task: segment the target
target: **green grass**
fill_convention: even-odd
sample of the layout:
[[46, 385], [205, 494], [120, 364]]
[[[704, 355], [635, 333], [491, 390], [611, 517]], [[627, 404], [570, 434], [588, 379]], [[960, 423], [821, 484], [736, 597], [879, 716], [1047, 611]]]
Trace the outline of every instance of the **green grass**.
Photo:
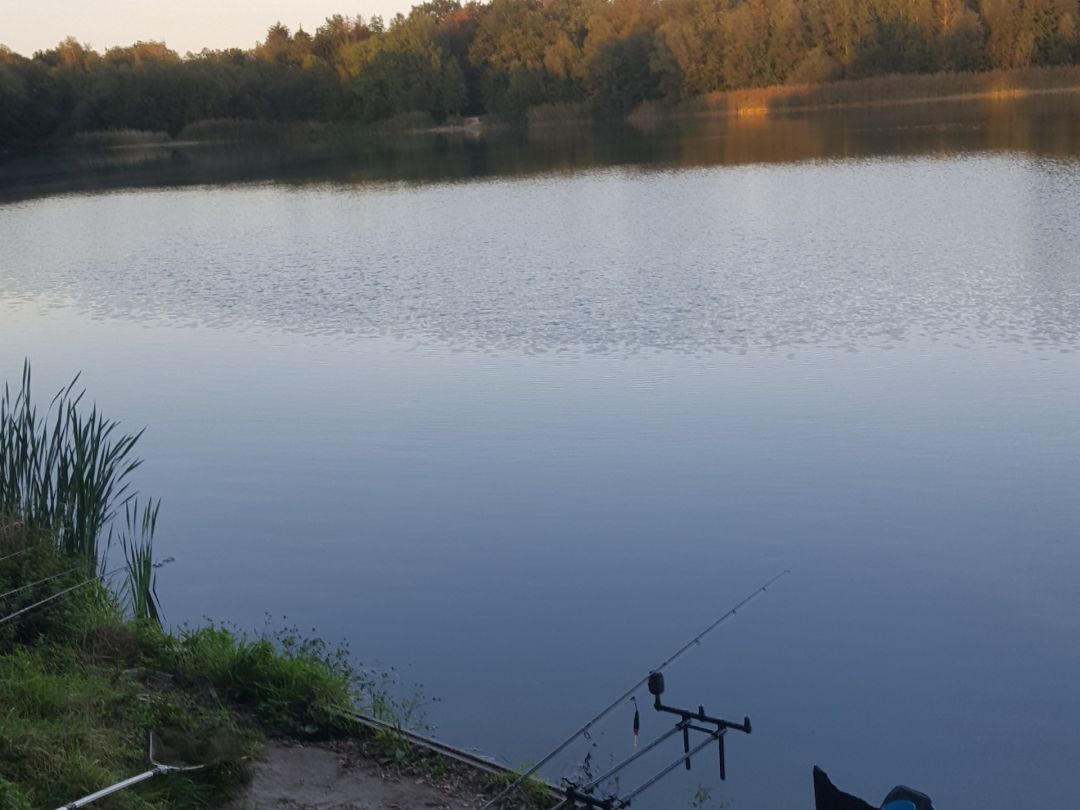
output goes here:
[[0, 722], [0, 784], [8, 788], [10, 806], [47, 807], [57, 807], [148, 769], [147, 750], [149, 729], [170, 738], [186, 738], [224, 750], [228, 744], [234, 752], [216, 768], [195, 775], [159, 777], [136, 789], [118, 794], [112, 805], [118, 808], [158, 808], [188, 806], [214, 806], [220, 797], [241, 780], [240, 757], [254, 752], [258, 737], [239, 726], [228, 713], [179, 693], [147, 695], [143, 683], [115, 667], [88, 667], [75, 651], [47, 650], [17, 650], [0, 657], [0, 703], [5, 707]]
[[133, 452], [143, 432], [121, 433], [119, 423], [105, 418], [96, 405], [84, 406], [85, 392], [77, 390], [78, 376], [54, 396], [45, 410], [38, 409], [32, 394], [31, 363], [25, 361], [18, 389], [5, 384], [0, 395], [0, 514], [28, 527], [37, 539], [46, 538], [86, 577], [96, 573], [104, 577], [112, 536], [112, 523], [121, 508], [125, 509], [128, 529], [122, 535], [127, 577], [125, 584], [128, 605], [134, 616], [160, 621], [153, 580], [152, 540], [159, 506], [151, 502], [142, 514], [128, 506], [134, 497], [130, 477], [142, 462]]
[[83, 636], [89, 628], [117, 619], [117, 610], [113, 599], [103, 582], [95, 579], [63, 597], [47, 603], [11, 620], [3, 620], [8, 616], [31, 606], [52, 594], [87, 581], [88, 577], [82, 558], [63, 555], [46, 532], [0, 514], [0, 559], [14, 554], [0, 564], [0, 651], [20, 645], [33, 646], [45, 639], [54, 644], [70, 644]]
[[[548, 785], [539, 779], [529, 778], [516, 788], [516, 795], [524, 802], [526, 807], [545, 808], [552, 806], [555, 802], [555, 797]], [[508, 772], [490, 777], [491, 786], [498, 792], [506, 789], [520, 778], [522, 772]]]
[[[0, 626], [0, 645], [0, 808], [57, 807], [147, 769], [147, 736], [152, 729], [174, 740], [187, 738], [225, 753], [218, 767], [190, 777], [162, 777], [116, 797], [111, 806], [118, 808], [212, 807], [242, 777], [241, 758], [256, 749], [258, 729], [243, 728], [226, 704], [183, 689], [159, 689], [146, 674], [142, 640], [123, 620], [119, 605], [99, 580]], [[16, 545], [29, 550], [0, 563], [0, 594], [18, 583], [68, 571], [73, 560], [27, 529], [12, 528], [10, 521], [3, 535], [5, 551]], [[53, 589], [83, 575], [80, 571], [47, 583]], [[0, 613], [7, 616], [19, 604], [0, 598]], [[143, 633], [163, 633], [156, 625], [146, 624]], [[38, 598], [33, 594], [19, 593], [19, 602]]]
[[343, 650], [330, 650], [320, 639], [300, 639], [290, 631], [272, 637], [250, 638], [234, 630], [212, 624], [204, 627], [183, 630], [174, 635], [157, 632], [152, 625], [146, 627], [141, 639], [148, 663], [174, 674], [183, 686], [198, 689], [210, 688], [233, 705], [252, 713], [263, 727], [273, 732], [298, 736], [336, 736], [353, 732], [356, 726], [342, 709], [355, 705], [361, 693], [363, 681], [349, 663]]
[[[359, 694], [364, 684], [348, 664], [347, 652], [285, 632], [272, 638], [251, 638], [215, 625], [170, 634], [150, 619], [125, 619], [118, 597], [95, 578], [90, 584], [0, 626], [0, 810], [57, 807], [148, 769], [148, 733], [155, 732], [158, 759], [174, 764], [212, 764], [203, 771], [157, 777], [116, 795], [105, 807], [136, 810], [218, 806], [244, 781], [247, 758], [255, 754], [265, 735], [332, 737], [352, 732], [352, 725], [340, 710]], [[17, 553], [0, 563], [0, 594], [58, 573], [59, 577], [42, 586], [49, 590], [83, 579], [83, 571], [69, 572], [78, 559], [65, 555], [48, 536], [17, 521], [0, 518], [0, 558]], [[32, 590], [0, 599], [0, 617], [39, 597]]]
[[49, 529], [60, 548], [69, 555], [81, 557], [91, 566], [100, 566], [104, 560], [103, 532], [129, 495], [131, 473], [142, 464], [132, 454], [141, 433], [120, 434], [118, 422], [106, 419], [93, 404], [88, 410], [83, 406], [84, 392], [75, 390], [78, 378], [55, 395], [46, 410], [40, 411], [32, 397], [30, 363], [25, 362], [19, 389], [13, 390], [6, 384], [0, 397], [0, 511], [17, 516], [30, 526]]
[[125, 506], [125, 528], [120, 541], [124, 556], [126, 577], [122, 586], [122, 599], [129, 614], [133, 619], [150, 621], [158, 625], [162, 623], [161, 614], [156, 589], [156, 573], [153, 552], [153, 541], [161, 502], [149, 502], [140, 513], [137, 499], [130, 504]]

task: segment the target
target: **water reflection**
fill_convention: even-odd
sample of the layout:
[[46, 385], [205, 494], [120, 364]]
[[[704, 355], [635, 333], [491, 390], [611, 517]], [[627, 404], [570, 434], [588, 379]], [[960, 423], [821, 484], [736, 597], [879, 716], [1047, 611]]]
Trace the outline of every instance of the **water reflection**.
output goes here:
[[[189, 150], [124, 168], [98, 165], [75, 181], [105, 187], [263, 179], [262, 183], [74, 194], [0, 205], [0, 364], [12, 374], [31, 353], [43, 391], [62, 384], [76, 368], [108, 413], [128, 425], [148, 424], [139, 486], [164, 497], [168, 515], [158, 548], [178, 561], [161, 584], [170, 621], [208, 616], [260, 627], [265, 609], [387, 662], [443, 700], [429, 709], [437, 735], [503, 755], [511, 765], [533, 760], [673, 646], [673, 637], [695, 630], [779, 567], [797, 572], [672, 675], [672, 697], [755, 718], [755, 736], [729, 750], [731, 771], [722, 795], [741, 807], [805, 807], [810, 764], [822, 762], [846, 785], [868, 796], [902, 780], [927, 789], [941, 806], [1066, 807], [1078, 745], [1072, 718], [1080, 712], [1080, 164], [1075, 161], [1076, 117], [921, 124], [918, 111], [716, 128], [715, 121], [681, 124], [677, 132], [533, 133], [483, 143], [442, 142], [442, 152], [401, 148], [370, 161], [271, 151]], [[671, 810], [716, 773], [677, 773], [641, 806]], [[597, 761], [627, 753], [631, 718], [624, 711], [595, 736]], [[1021, 780], [985, 765], [1000, 756], [1003, 727]], [[479, 178], [476, 182], [396, 182], [406, 178]], [[153, 161], [177, 161], [162, 178]]]
[[1058, 93], [1017, 99], [918, 103], [867, 111], [789, 114], [744, 118], [691, 118], [671, 120], [644, 130], [632, 126], [597, 128], [534, 127], [529, 132], [494, 129], [479, 139], [443, 134], [388, 138], [367, 136], [345, 130], [319, 145], [302, 140], [290, 144], [252, 143], [239, 148], [213, 144], [121, 149], [106, 152], [54, 154], [44, 158], [0, 160], [0, 201], [75, 191], [267, 181], [298, 185], [326, 182], [357, 184], [388, 181], [418, 183], [513, 175], [518, 176], [637, 164], [682, 168], [856, 158], [883, 155], [937, 155], [978, 152], [1018, 152], [1064, 158], [1080, 156], [1080, 93]]

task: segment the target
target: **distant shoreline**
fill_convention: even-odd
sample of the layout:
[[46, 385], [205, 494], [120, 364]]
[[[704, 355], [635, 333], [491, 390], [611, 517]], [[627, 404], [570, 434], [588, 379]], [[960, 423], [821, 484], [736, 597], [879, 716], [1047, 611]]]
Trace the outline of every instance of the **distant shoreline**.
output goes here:
[[644, 128], [655, 126], [660, 120], [711, 116], [744, 119], [762, 118], [779, 114], [866, 110], [952, 102], [1007, 101], [1032, 97], [1080, 93], [1080, 66], [1063, 66], [992, 71], [973, 73], [903, 74], [802, 85], [783, 85], [716, 92], [667, 106], [656, 102], [643, 102], [627, 117], [630, 122]]
[[[854, 110], [952, 102], [1005, 101], [1022, 98], [1080, 93], [1080, 66], [1058, 66], [970, 73], [904, 74], [801, 85], [784, 85], [717, 92], [672, 104], [646, 100], [622, 120], [647, 130], [664, 120], [712, 116], [748, 119], [780, 114]], [[524, 121], [514, 122], [496, 114], [453, 118], [437, 123], [424, 113], [405, 114], [374, 124], [309, 121], [287, 122], [253, 119], [209, 119], [191, 124], [173, 138], [163, 132], [135, 130], [102, 130], [78, 133], [37, 145], [41, 151], [57, 147], [109, 150], [144, 149], [173, 149], [222, 143], [245, 144], [261, 142], [305, 146], [336, 140], [341, 136], [374, 139], [407, 135], [444, 135], [480, 139], [493, 130], [512, 128], [579, 127], [597, 125], [584, 103], [531, 106]]]

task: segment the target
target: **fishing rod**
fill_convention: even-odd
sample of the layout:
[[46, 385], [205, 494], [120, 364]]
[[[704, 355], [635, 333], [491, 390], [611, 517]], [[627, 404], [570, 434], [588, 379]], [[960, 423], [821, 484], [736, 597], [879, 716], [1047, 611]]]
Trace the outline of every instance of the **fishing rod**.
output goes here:
[[0, 618], [0, 625], [12, 620], [34, 609], [50, 602], [100, 579], [112, 576], [124, 570], [125, 569], [121, 567], [108, 572], [101, 577], [93, 576], [41, 600]]
[[16, 588], [0, 594], [0, 600], [8, 597], [33, 588], [37, 586], [79, 570], [76, 568], [72, 568], [67, 570]]
[[709, 732], [709, 736], [693, 748], [688, 751], [681, 757], [670, 764], [658, 773], [623, 797], [616, 800], [611, 804], [612, 810], [617, 810], [628, 807], [635, 798], [658, 782], [685, 762], [689, 762], [689, 758], [698, 753], [714, 741], [723, 739], [723, 730]]
[[690, 724], [687, 719], [675, 724], [672, 728], [665, 732], [650, 743], [599, 776], [595, 777], [587, 783], [576, 789], [579, 792], [588, 793], [643, 756], [647, 754], [673, 736], [682, 732]]
[[[722, 732], [710, 731], [708, 737], [692, 748], [647, 781], [623, 797], [611, 796], [604, 799], [593, 799], [584, 788], [580, 790], [567, 789], [567, 797], [554, 806], [551, 810], [567, 810], [578, 807], [580, 802], [588, 807], [612, 810], [628, 807], [635, 798], [716, 740], [722, 739]], [[684, 723], [680, 723], [669, 733], [649, 746], [650, 750], [684, 727]], [[610, 770], [609, 775], [622, 769], [630, 760]], [[588, 786], [590, 791], [599, 783], [595, 780]]]
[[[648, 678], [648, 690], [654, 697], [654, 709], [659, 712], [676, 715], [680, 718], [678, 723], [647, 746], [609, 769], [603, 774], [580, 786], [569, 784], [564, 789], [565, 799], [552, 809], [576, 808], [580, 805], [598, 810], [614, 810], [629, 806], [635, 797], [653, 785], [682, 763], [689, 772], [693, 756], [715, 741], [718, 747], [720, 779], [726, 779], [724, 738], [728, 729], [750, 734], [752, 729], [749, 717], [745, 717], [740, 724], [707, 714], [703, 704], [693, 711], [663, 704], [662, 697], [665, 690], [664, 674], [654, 671]], [[598, 786], [679, 732], [682, 737], [683, 755], [638, 788], [623, 797], [615, 795], [599, 798], [592, 795]], [[690, 732], [707, 734], [706, 740], [691, 748]]]
[[629, 806], [635, 798], [683, 764], [686, 759], [693, 756], [718, 739], [722, 739], [722, 732], [710, 732], [707, 738], [645, 782], [623, 797], [612, 796], [601, 800], [575, 793], [555, 806], [551, 810], [565, 810], [578, 807], [578, 802], [584, 802], [587, 807], [596, 808], [600, 810], [620, 810]]
[[8, 554], [0, 558], [0, 562], [3, 562], [7, 560], [21, 555], [29, 551], [31, 547], [27, 547], [13, 553]]
[[493, 798], [481, 807], [481, 810], [488, 810], [508, 796], [521, 785], [600, 721], [628, 699], [656, 673], [660, 673], [692, 647], [701, 643], [702, 639], [723, 622], [732, 616], [740, 609], [784, 576], [791, 572], [785, 569], [748, 595], [678, 649], [567, 738]]

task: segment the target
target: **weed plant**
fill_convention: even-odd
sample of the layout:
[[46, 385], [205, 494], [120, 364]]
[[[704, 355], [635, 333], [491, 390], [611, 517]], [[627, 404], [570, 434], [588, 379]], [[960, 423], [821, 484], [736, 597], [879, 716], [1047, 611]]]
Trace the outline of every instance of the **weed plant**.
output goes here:
[[[119, 598], [95, 578], [87, 586], [0, 626], [0, 810], [57, 807], [148, 769], [148, 733], [154, 731], [157, 758], [172, 764], [211, 764], [206, 770], [155, 778], [111, 798], [108, 806], [122, 810], [160, 810], [164, 808], [219, 807], [244, 779], [247, 759], [256, 753], [265, 734], [327, 739], [352, 733], [355, 725], [343, 711], [368, 684], [351, 668], [347, 651], [288, 632], [254, 639], [216, 625], [170, 633], [151, 618], [127, 619]], [[18, 520], [0, 519], [0, 559], [20, 548], [16, 556], [0, 560], [0, 594], [59, 572], [59, 582], [83, 581], [51, 539]], [[0, 610], [12, 609], [35, 596], [21, 592], [12, 597], [0, 597]]]
[[116, 505], [123, 504], [130, 485], [128, 477], [142, 463], [131, 454], [141, 434], [117, 435], [117, 422], [105, 419], [94, 405], [86, 415], [80, 407], [85, 393], [76, 391], [77, 378], [53, 398], [47, 411], [40, 413], [31, 396], [31, 369], [28, 361], [23, 368], [21, 386], [15, 393], [6, 383], [0, 401], [0, 510], [15, 515], [32, 527], [52, 529], [61, 550], [95, 565], [101, 564], [100, 541], [103, 529], [115, 513]]

